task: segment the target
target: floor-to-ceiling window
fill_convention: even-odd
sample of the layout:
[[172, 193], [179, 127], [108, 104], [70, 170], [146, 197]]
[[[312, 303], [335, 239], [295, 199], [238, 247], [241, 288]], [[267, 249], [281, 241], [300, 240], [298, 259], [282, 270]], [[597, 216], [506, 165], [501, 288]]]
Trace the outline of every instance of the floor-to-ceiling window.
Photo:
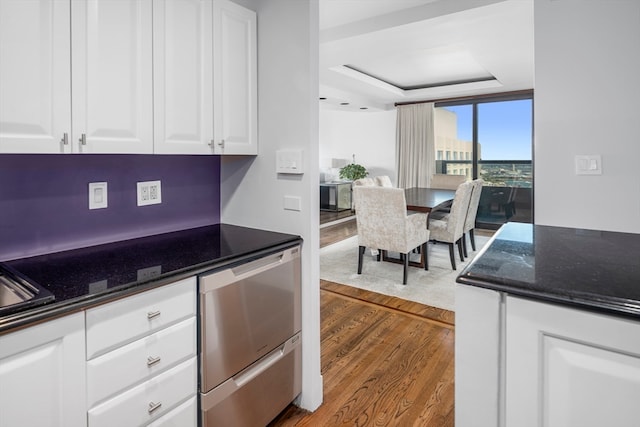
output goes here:
[[498, 97], [476, 98], [471, 100], [436, 103], [436, 172], [441, 173], [466, 175], [470, 180], [479, 177], [485, 181], [479, 207], [477, 222], [480, 227], [495, 228], [508, 221], [533, 222], [533, 176], [532, 159], [533, 99], [531, 93]]

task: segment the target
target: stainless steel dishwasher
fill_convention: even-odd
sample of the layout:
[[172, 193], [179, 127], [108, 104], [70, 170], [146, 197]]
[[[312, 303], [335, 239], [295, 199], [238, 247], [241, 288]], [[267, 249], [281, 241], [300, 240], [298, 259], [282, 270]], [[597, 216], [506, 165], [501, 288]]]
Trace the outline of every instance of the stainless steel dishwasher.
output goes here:
[[203, 427], [228, 426], [264, 426], [289, 404], [301, 392], [301, 325], [300, 302], [301, 282], [300, 245], [243, 264], [201, 275], [199, 279], [200, 341], [200, 405], [201, 423]]

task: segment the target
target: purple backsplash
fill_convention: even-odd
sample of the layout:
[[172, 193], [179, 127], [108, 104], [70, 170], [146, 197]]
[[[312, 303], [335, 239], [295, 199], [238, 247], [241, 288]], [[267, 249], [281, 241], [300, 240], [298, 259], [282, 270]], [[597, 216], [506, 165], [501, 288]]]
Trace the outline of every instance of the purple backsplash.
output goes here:
[[[44, 155], [0, 154], [0, 261], [122, 240], [218, 223], [220, 219], [220, 158], [216, 156], [132, 155]], [[162, 180], [162, 204], [136, 207], [136, 181]], [[88, 210], [88, 183], [104, 181], [108, 182], [108, 207], [104, 209]]]

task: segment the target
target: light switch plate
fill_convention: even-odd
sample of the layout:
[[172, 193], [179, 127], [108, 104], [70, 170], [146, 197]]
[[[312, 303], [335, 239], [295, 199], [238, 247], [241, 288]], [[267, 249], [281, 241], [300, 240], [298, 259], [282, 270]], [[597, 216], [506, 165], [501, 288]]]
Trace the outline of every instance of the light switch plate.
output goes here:
[[276, 150], [276, 173], [297, 174], [304, 174], [303, 163], [303, 150]]
[[285, 210], [300, 211], [301, 211], [301, 198], [296, 196], [284, 196], [283, 202], [284, 208]]
[[575, 171], [576, 175], [602, 175], [602, 162], [601, 155], [575, 155]]
[[97, 209], [108, 208], [107, 186], [107, 182], [95, 182], [93, 183], [89, 183], [89, 210]]

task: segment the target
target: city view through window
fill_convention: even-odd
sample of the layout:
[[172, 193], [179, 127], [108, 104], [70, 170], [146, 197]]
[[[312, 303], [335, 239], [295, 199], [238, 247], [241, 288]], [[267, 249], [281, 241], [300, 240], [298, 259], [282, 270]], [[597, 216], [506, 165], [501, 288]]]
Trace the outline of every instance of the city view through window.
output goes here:
[[[532, 100], [528, 98], [507, 101], [479, 102], [474, 105], [470, 104], [439, 107], [435, 109], [435, 123], [436, 139], [435, 143], [436, 173], [463, 174], [469, 179], [477, 177], [484, 179], [484, 184], [477, 222], [493, 228], [507, 221], [532, 222], [532, 189], [533, 185], [532, 156]], [[478, 140], [474, 141], [474, 123]]]

